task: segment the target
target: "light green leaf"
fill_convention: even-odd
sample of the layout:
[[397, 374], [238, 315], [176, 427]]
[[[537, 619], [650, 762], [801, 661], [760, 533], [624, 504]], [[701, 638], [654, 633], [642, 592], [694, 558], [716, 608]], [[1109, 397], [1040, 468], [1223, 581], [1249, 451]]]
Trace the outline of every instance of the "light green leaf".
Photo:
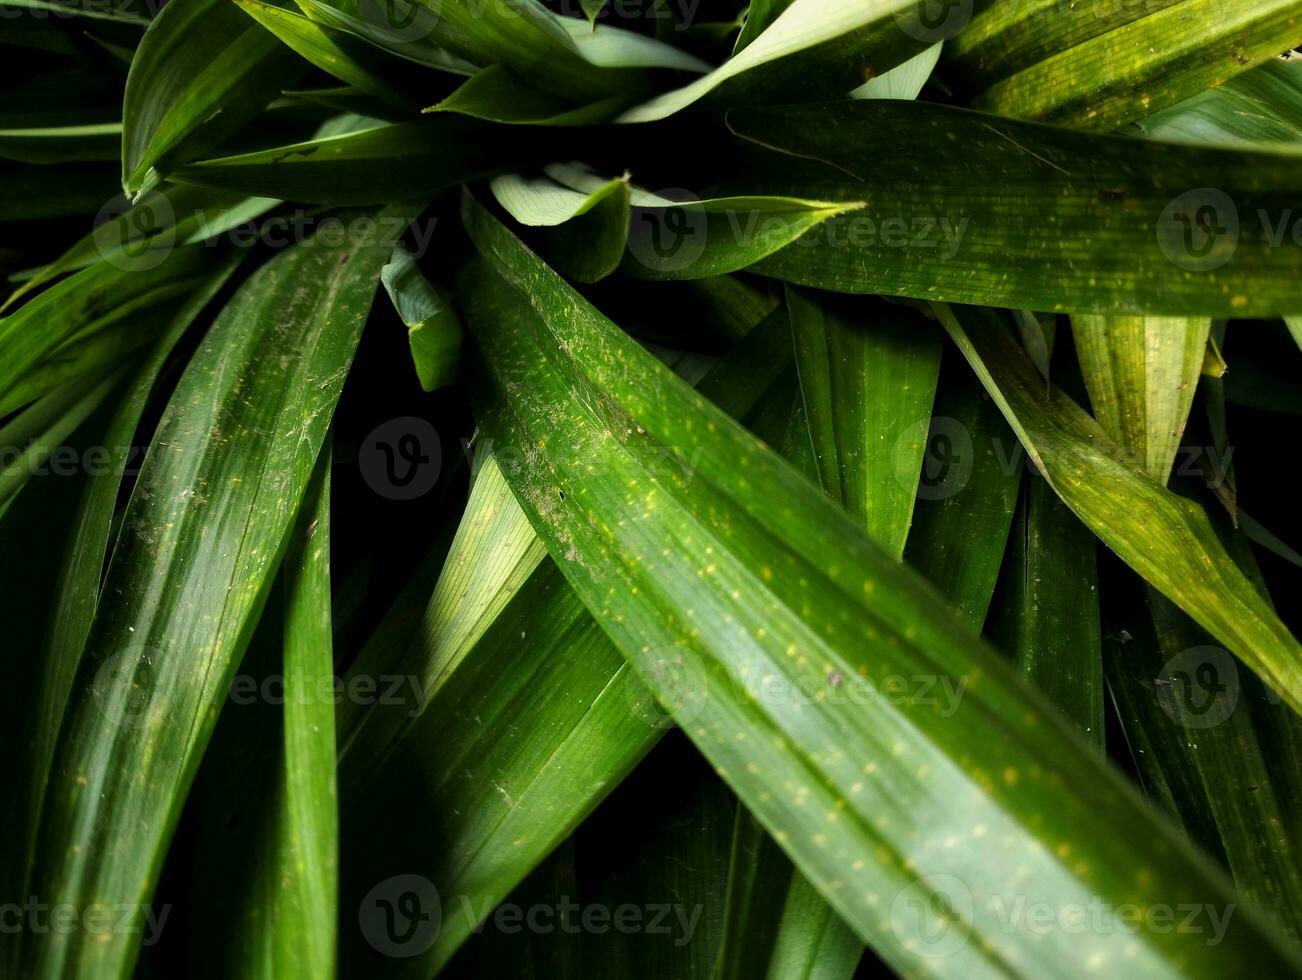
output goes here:
[[1159, 484], [1167, 483], [1177, 454], [1205, 360], [1211, 326], [1210, 320], [1125, 317], [1111, 318], [1079, 316], [1072, 319], [1073, 336], [1094, 414], [1100, 423], [1133, 457], [1135, 464]]
[[549, 165], [543, 177], [527, 178], [515, 173], [501, 176], [490, 182], [490, 189], [499, 204], [519, 222], [529, 227], [542, 229], [531, 236], [539, 249], [557, 269], [581, 282], [597, 282], [614, 272], [622, 261], [628, 240], [632, 191], [627, 177], [604, 181], [579, 165]]
[[1302, 709], [1302, 648], [1224, 550], [1205, 512], [1195, 503], [1170, 492], [1125, 458], [1126, 454], [1097, 423], [1059, 391], [1045, 393], [1033, 366], [1013, 341], [1006, 323], [990, 312], [937, 306], [938, 315], [1005, 415], [1030, 456], [1051, 487], [1106, 545], [1239, 657], [1295, 709]]
[[423, 391], [434, 391], [452, 383], [458, 375], [463, 330], [460, 319], [449, 299], [426, 279], [420, 270], [412, 253], [400, 244], [395, 247], [390, 261], [381, 271], [381, 280], [399, 316], [407, 328], [411, 354]]
[[[563, 283], [469, 197], [463, 215], [485, 263], [466, 271], [466, 318], [489, 367], [482, 419], [491, 435], [521, 455], [506, 476], [562, 571], [622, 652], [647, 677], [670, 656], [692, 698], [668, 705], [695, 743], [832, 906], [897, 970], [919, 969], [927, 937], [950, 937], [945, 957], [925, 964], [954, 977], [1071, 973], [1084, 958], [1128, 957], [1126, 969], [1161, 975], [1199, 972], [1198, 961], [1214, 960], [1218, 971], [1271, 957], [1290, 970], [1295, 953], [1254, 917], [1237, 915], [1223, 943], [1214, 948], [1174, 933], [1033, 935], [997, 916], [1016, 895], [1060, 909], [1089, 901], [1148, 904], [1194, 894], [1217, 904], [1233, 901], [1227, 884], [1133, 796], [1132, 791], [911, 572], [882, 552], [805, 479], [678, 381]], [[886, 676], [917, 673], [970, 681], [951, 714], [913, 698], [883, 697], [874, 686]], [[762, 695], [760, 685], [778, 683], [823, 694], [801, 700]], [[652, 466], [662, 452], [692, 466], [690, 475]], [[926, 909], [944, 908], [943, 932], [929, 913], [904, 913], [913, 897]], [[943, 847], [948, 834], [973, 846]], [[1054, 853], [1066, 843], [1071, 863]]]
[[872, 78], [850, 93], [850, 97], [856, 99], [896, 99], [911, 100], [917, 98], [934, 70], [940, 56], [943, 44], [937, 43], [879, 76]]
[[624, 270], [635, 277], [658, 281], [712, 277], [743, 270], [789, 247], [798, 247], [801, 237], [815, 232], [831, 220], [864, 207], [863, 202], [856, 200], [840, 203], [783, 196], [741, 196], [701, 200], [685, 194], [676, 199], [637, 191], [634, 198]]
[[1203, 145], [1222, 144], [1236, 146], [1273, 142], [1297, 144], [1302, 141], [1302, 61], [1275, 59], [1231, 79], [1225, 83], [1136, 123], [1137, 130], [1154, 139]]
[[707, 97], [715, 104], [729, 105], [800, 100], [841, 97], [869, 80], [909, 60], [939, 38], [929, 35], [913, 0], [793, 0], [755, 39], [742, 47], [723, 65], [689, 85], [654, 98], [618, 117], [618, 123], [644, 123], [666, 118]]

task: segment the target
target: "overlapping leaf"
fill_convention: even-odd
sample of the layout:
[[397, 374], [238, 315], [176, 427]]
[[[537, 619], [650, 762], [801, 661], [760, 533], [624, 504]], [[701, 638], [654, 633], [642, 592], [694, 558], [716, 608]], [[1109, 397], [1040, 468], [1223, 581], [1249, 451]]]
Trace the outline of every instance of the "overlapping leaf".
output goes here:
[[[890, 962], [907, 971], [938, 932], [953, 944], [935, 968], [960, 976], [1069, 971], [1085, 957], [1101, 964], [1125, 955], [1130, 968], [1177, 975], [1204, 958], [1231, 972], [1246, 958], [1294, 956], [1249, 916], [1216, 949], [1146, 932], [1122, 937], [1107, 929], [1035, 936], [997, 917], [1016, 894], [1058, 909], [1089, 900], [1149, 903], [1198, 894], [1217, 904], [1228, 900], [1225, 883], [1144, 809], [1127, 788], [911, 573], [894, 563], [789, 467], [653, 363], [469, 199], [464, 216], [486, 264], [467, 277], [468, 321], [489, 365], [485, 418], [491, 435], [520, 452], [524, 465], [507, 477], [566, 576], [628, 659], [647, 673], [673, 649], [688, 688], [699, 693], [691, 711], [673, 706], [689, 735], [836, 910]], [[918, 672], [970, 682], [952, 718], [915, 697], [887, 699], [876, 685], [885, 677]], [[662, 450], [695, 463], [690, 475], [650, 472], [649, 461]], [[782, 682], [815, 695], [805, 700], [764, 696]], [[909, 911], [948, 898], [941, 923]], [[972, 834], [990, 844], [957, 846]]]

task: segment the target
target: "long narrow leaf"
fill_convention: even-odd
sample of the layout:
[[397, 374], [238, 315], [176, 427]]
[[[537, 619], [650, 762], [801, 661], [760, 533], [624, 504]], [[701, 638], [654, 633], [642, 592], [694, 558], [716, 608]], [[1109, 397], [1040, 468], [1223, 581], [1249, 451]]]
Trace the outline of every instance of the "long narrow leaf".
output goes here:
[[[485, 262], [465, 274], [469, 324], [489, 365], [484, 399], [490, 433], [521, 453], [522, 464], [506, 475], [564, 573], [626, 657], [648, 676], [669, 649], [693, 698], [670, 706], [695, 742], [835, 909], [891, 963], [904, 970], [921, 967], [929, 939], [948, 940], [947, 957], [924, 961], [934, 970], [962, 977], [1071, 972], [1083, 959], [1158, 974], [1234, 969], [1236, 963], [1269, 956], [1291, 964], [1294, 954], [1253, 916], [1235, 917], [1240, 932], [1213, 948], [1170, 934], [1119, 935], [1110, 928], [1034, 935], [998, 916], [1019, 896], [1056, 910], [1096, 902], [1230, 901], [1227, 884], [1149, 812], [1135, 796], [916, 576], [886, 556], [798, 474], [666, 373], [570, 289], [469, 198], [463, 215]], [[916, 697], [887, 697], [875, 685], [888, 676], [919, 674], [972, 681], [951, 717]], [[695, 463], [690, 477], [649, 468], [660, 450]], [[802, 700], [765, 695], [779, 682], [812, 695]]]

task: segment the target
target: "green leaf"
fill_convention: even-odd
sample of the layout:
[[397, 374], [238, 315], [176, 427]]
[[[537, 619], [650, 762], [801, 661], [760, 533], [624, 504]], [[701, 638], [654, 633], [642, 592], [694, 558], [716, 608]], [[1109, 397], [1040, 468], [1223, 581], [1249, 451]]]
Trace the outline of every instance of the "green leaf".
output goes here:
[[1038, 474], [1028, 473], [1023, 481], [1021, 501], [1013, 525], [1004, 568], [1002, 601], [997, 601], [990, 630], [999, 647], [1012, 655], [1021, 673], [1067, 715], [1082, 735], [1102, 751], [1104, 747], [1104, 690], [1095, 538]]
[[835, 305], [830, 297], [820, 297], [792, 288], [787, 291], [805, 411], [811, 433], [820, 482], [827, 493], [889, 554], [902, 558], [913, 514], [937, 384], [941, 347], [941, 332], [914, 311], [880, 302], [850, 301]]
[[711, 980], [751, 980], [758, 977], [773, 980], [795, 976], [818, 980], [849, 980], [863, 954], [863, 945], [802, 874], [797, 873], [788, 858], [749, 812], [738, 806], [729, 873], [724, 939]]
[[608, 0], [580, 0], [581, 7], [590, 24], [594, 26], [597, 19], [607, 5]]
[[529, 227], [543, 229], [532, 236], [538, 248], [557, 269], [581, 282], [594, 283], [612, 274], [620, 266], [628, 240], [632, 191], [627, 177], [604, 181], [579, 165], [549, 165], [543, 177], [528, 178], [518, 174], [503, 175], [490, 182], [490, 190], [498, 203], [520, 223]]
[[36, 473], [45, 468], [52, 453], [90, 417], [116, 387], [121, 374], [114, 373], [91, 387], [81, 384], [70, 384], [52, 392], [0, 427], [0, 448], [5, 452], [5, 461], [0, 470], [0, 514]]
[[[469, 4], [455, 0], [426, 0], [415, 10], [402, 1], [387, 4], [381, 0], [359, 0], [360, 18], [345, 4], [336, 8], [345, 15], [371, 22], [370, 40], [383, 40], [384, 35], [427, 40], [461, 63], [480, 68], [501, 63], [532, 85], [558, 96], [584, 103], [605, 99], [614, 94], [636, 94], [649, 88], [646, 69], [656, 68], [700, 72], [709, 67], [695, 57], [643, 35], [607, 25], [589, 25], [577, 19], [560, 16], [534, 0], [514, 0], [508, 3]], [[327, 18], [320, 2], [312, 5]]]
[[1276, 762], [1294, 757], [1302, 735], [1296, 714], [1272, 698], [1256, 679], [1237, 670], [1230, 656], [1168, 601], [1150, 589], [1147, 608], [1123, 620], [1130, 627], [1123, 640], [1104, 644], [1109, 683], [1140, 777], [1151, 797], [1181, 819], [1191, 836], [1227, 864], [1243, 894], [1267, 907], [1296, 940], [1302, 932], [1302, 880], [1296, 855], [1302, 820], [1294, 767]]
[[[804, 285], [844, 292], [880, 293], [1042, 311], [1224, 316], [1278, 315], [1298, 305], [1295, 283], [1302, 263], [1297, 249], [1279, 247], [1272, 228], [1295, 207], [1299, 169], [1292, 156], [1168, 146], [1115, 137], [1096, 136], [917, 102], [870, 100], [796, 108], [732, 110], [728, 123], [740, 137], [789, 156], [764, 155], [770, 169], [783, 160], [781, 175], [740, 181], [747, 192], [793, 193], [825, 200], [868, 200], [868, 206], [820, 228], [818, 234], [756, 265], [755, 271]], [[1187, 224], [1208, 210], [1217, 223], [1211, 238], [1186, 239]]]
[[1302, 708], [1302, 648], [1224, 550], [1205, 512], [1197, 504], [1171, 493], [1132, 463], [1098, 424], [1059, 391], [1045, 392], [1037, 372], [1012, 339], [1004, 322], [990, 312], [937, 306], [938, 315], [996, 402], [1049, 485], [1106, 545], [1239, 657], [1296, 709]]
[[227, 0], [179, 0], [168, 5], [151, 24], [134, 56], [123, 102], [122, 185], [128, 195], [137, 195], [180, 163], [193, 159], [239, 129], [301, 73], [301, 63], [272, 36]]
[[142, 315], [128, 318], [126, 322], [115, 322], [84, 337], [74, 337], [42, 358], [0, 400], [0, 418], [72, 382], [84, 385], [113, 373], [134, 352], [155, 342], [165, 330], [175, 310], [174, 304], [163, 303]]
[[631, 275], [650, 280], [709, 278], [743, 270], [789, 247], [798, 247], [802, 236], [813, 233], [833, 219], [864, 207], [862, 200], [840, 203], [786, 196], [739, 196], [701, 200], [688, 194], [671, 197], [638, 192], [634, 193], [628, 251], [622, 268]]
[[[344, 905], [362, 904], [387, 875], [421, 871], [429, 876], [450, 911], [440, 932], [408, 950], [429, 973], [445, 962], [500, 900], [586, 817], [673, 723], [655, 701], [689, 698], [670, 651], [647, 687], [604, 637], [546, 553], [498, 468], [521, 465], [509, 446], [490, 454], [484, 445], [466, 511], [435, 587], [428, 562], [399, 600], [349, 672], [347, 685], [397, 678], [407, 683], [391, 700], [362, 707], [346, 700], [341, 706], [341, 783], [345, 788], [349, 894]], [[789, 326], [784, 314], [759, 327], [701, 383], [734, 411], [746, 415], [790, 360]], [[360, 932], [345, 933], [345, 963], [373, 963], [380, 910]], [[420, 830], [436, 820], [442, 830], [436, 840]], [[504, 724], [519, 737], [503, 740], [498, 733]]]
[[437, 44], [433, 37], [437, 14], [430, 8], [413, 0], [367, 0], [345, 4], [346, 8], [317, 0], [294, 0], [303, 14], [319, 24], [347, 32], [377, 48], [426, 67], [468, 76], [478, 71], [476, 65], [455, 56]]
[[618, 116], [618, 123], [644, 123], [663, 119], [707, 98], [714, 104], [731, 105], [841, 97], [870, 79], [909, 60], [939, 38], [929, 35], [913, 0], [794, 0], [749, 43], [739, 48], [726, 63], [685, 87], [658, 96]]
[[[484, 261], [463, 275], [467, 320], [488, 365], [481, 420], [500, 444], [520, 453], [521, 465], [506, 472], [520, 501], [565, 575], [625, 656], [649, 677], [670, 649], [690, 697], [668, 705], [687, 733], [835, 909], [896, 969], [918, 968], [929, 937], [950, 943], [927, 967], [954, 976], [1071, 973], [1082, 960], [1128, 957], [1126, 969], [1172, 975], [1251, 962], [1254, 975], [1267, 956], [1290, 970], [1296, 954], [1253, 916], [1236, 917], [1226, 940], [1214, 948], [1180, 934], [1054, 933], [1034, 936], [997, 915], [1017, 897], [1059, 910], [1086, 902], [1150, 904], [1192, 894], [1219, 905], [1233, 900], [1224, 881], [1150, 813], [1125, 785], [917, 576], [882, 552], [805, 479], [678, 381], [563, 283], [469, 197], [463, 215]], [[970, 681], [952, 713], [914, 697], [884, 696], [877, 687], [886, 677], [913, 674]], [[691, 476], [652, 465], [662, 452], [692, 464]], [[780, 680], [787, 690], [821, 693], [799, 700], [764, 693]], [[908, 903], [944, 910], [940, 924]]]
[[50, 164], [80, 161], [112, 161], [118, 158], [122, 127], [120, 123], [101, 123], [77, 126], [19, 129], [0, 129], [0, 158], [38, 164]]
[[[218, 317], [185, 371], [163, 415], [130, 502], [111, 562], [53, 767], [33, 885], [36, 893], [81, 908], [97, 902], [131, 909], [133, 925], [140, 925], [183, 800], [216, 720], [216, 715], [286, 547], [388, 251], [376, 246], [334, 246], [312, 240], [282, 252], [249, 279]], [[107, 936], [81, 931], [27, 936], [22, 960], [26, 976], [124, 976], [134, 960], [141, 934], [119, 930]]]
[[1302, 141], [1302, 61], [1276, 59], [1136, 123], [1137, 130], [1154, 139], [1203, 145], [1239, 145], [1269, 142], [1296, 143]]
[[[169, 250], [176, 247], [210, 240], [257, 217], [279, 203], [274, 200], [212, 191], [191, 187], [166, 185], [144, 195], [140, 201], [105, 221], [79, 240], [55, 260], [37, 271], [12, 293], [0, 307], [2, 311], [36, 288], [66, 273], [79, 270], [103, 260], [113, 264], [126, 261], [133, 266], [144, 266], [146, 261], [138, 257], [146, 250]], [[167, 253], [156, 253], [159, 259]]]
[[598, 123], [610, 118], [628, 103], [628, 97], [616, 96], [599, 100], [583, 106], [528, 84], [502, 65], [492, 65], [477, 72], [448, 97], [424, 111], [431, 112], [452, 112], [486, 121], [518, 125], [574, 126]]
[[416, 104], [381, 74], [386, 66], [384, 56], [378, 55], [374, 48], [344, 31], [317, 23], [301, 14], [258, 0], [235, 0], [245, 12], [279, 40], [311, 64], [358, 90], [403, 108], [414, 108]]
[[1177, 454], [1205, 360], [1211, 326], [1210, 320], [1125, 317], [1111, 318], [1080, 316], [1073, 318], [1073, 335], [1095, 418], [1133, 457], [1134, 463], [1160, 485], [1168, 481]]
[[[144, 361], [117, 390], [118, 401], [103, 408], [76, 444], [85, 473], [73, 479], [61, 472], [40, 477], [40, 492], [28, 495], [9, 516], [0, 534], [23, 533], [13, 525], [22, 520], [30, 501], [34, 509], [44, 509], [46, 497], [54, 503], [52, 513], [66, 507], [54, 522], [36, 522], [49, 558], [34, 569], [28, 564], [3, 591], [13, 611], [13, 629], [32, 632], [26, 641], [39, 653], [31, 658], [30, 683], [14, 678], [23, 695], [23, 704], [5, 712], [23, 741], [24, 751], [13, 756], [20, 773], [5, 780], [26, 790], [8, 795], [14, 809], [0, 811], [0, 837], [7, 847], [0, 876], [0, 893], [18, 898], [27, 894], [40, 815], [59, 729], [100, 595], [101, 574], [114, 532], [114, 516], [123, 475], [133, 452], [133, 439], [164, 365], [175, 346], [232, 271], [235, 263], [227, 261], [171, 318], [168, 329]], [[64, 537], [62, 544], [50, 538], [51, 527]], [[34, 607], [44, 610], [48, 618], [31, 616]], [[14, 642], [24, 642], [21, 634], [13, 634]], [[16, 956], [18, 943], [9, 951]]]
[[74, 336], [92, 333], [151, 306], [190, 292], [205, 277], [210, 253], [192, 246], [167, 253], [146, 253], [112, 262], [103, 262], [93, 265], [36, 296], [0, 321], [0, 346], [6, 353], [0, 364], [0, 391], [9, 392], [33, 365]]
[[399, 316], [407, 328], [411, 354], [423, 391], [432, 392], [453, 383], [458, 375], [463, 331], [460, 319], [449, 299], [428, 281], [420, 270], [412, 253], [399, 244], [394, 249], [390, 261], [381, 271], [381, 280]]
[[338, 820], [335, 781], [335, 710], [331, 700], [319, 695], [334, 685], [331, 626], [330, 553], [330, 478], [332, 455], [328, 444], [320, 455], [284, 562], [284, 685], [289, 695], [284, 699], [283, 740], [277, 773], [271, 867], [266, 869], [268, 902], [261, 912], [261, 949], [250, 958], [251, 975], [327, 978], [334, 975], [338, 858]]
[[[974, 107], [1009, 116], [1034, 119], [1107, 132], [1196, 95], [1302, 42], [1302, 4], [1295, 0], [1179, 0], [1161, 0], [1155, 12], [1121, 4], [1104, 13], [1102, 20], [1093, 5], [1060, 8], [1044, 2], [1030, 6], [1019, 23], [1007, 27], [1024, 57], [1035, 51], [1034, 59], [1008, 77], [1002, 77], [973, 100]], [[973, 46], [987, 40], [984, 61], [996, 79], [1008, 71], [991, 49], [985, 32], [977, 34], [980, 18], [974, 22]], [[991, 16], [997, 20], [1004, 16], [994, 4]], [[1119, 22], [1110, 30], [1109, 14]]]
[[876, 77], [872, 78], [850, 93], [850, 97], [856, 99], [882, 98], [911, 100], [917, 98], [935, 69], [943, 45], [938, 43], [931, 46], [903, 63]]
[[905, 560], [929, 579], [974, 628], [979, 630], [985, 621], [1001, 567], [1018, 498], [1022, 459], [1016, 439], [994, 402], [966, 369], [958, 379], [950, 368], [945, 370], [950, 376], [939, 392], [928, 432], [913, 526], [906, 545]]
[[172, 176], [178, 181], [207, 187], [328, 205], [376, 204], [426, 197], [440, 189], [503, 169], [522, 152], [507, 149], [502, 138], [481, 124], [449, 115], [389, 125], [378, 124], [366, 129], [228, 157], [208, 159], [178, 169]]

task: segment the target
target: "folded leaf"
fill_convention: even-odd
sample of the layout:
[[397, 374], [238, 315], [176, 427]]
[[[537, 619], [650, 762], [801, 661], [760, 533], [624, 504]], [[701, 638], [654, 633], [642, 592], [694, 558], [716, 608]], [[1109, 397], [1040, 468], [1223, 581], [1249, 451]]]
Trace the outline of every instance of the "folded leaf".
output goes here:
[[450, 300], [428, 281], [418, 267], [414, 256], [401, 244], [394, 248], [391, 260], [381, 271], [381, 280], [399, 316], [407, 328], [411, 354], [423, 391], [434, 391], [452, 383], [458, 375], [462, 337], [461, 322]]
[[531, 179], [513, 173], [493, 179], [490, 189], [497, 201], [518, 221], [527, 226], [544, 230], [535, 233], [536, 245], [556, 268], [581, 282], [596, 282], [613, 273], [622, 261], [628, 240], [632, 194], [627, 177], [605, 181], [574, 165], [553, 165], [545, 169], [545, 176]]

